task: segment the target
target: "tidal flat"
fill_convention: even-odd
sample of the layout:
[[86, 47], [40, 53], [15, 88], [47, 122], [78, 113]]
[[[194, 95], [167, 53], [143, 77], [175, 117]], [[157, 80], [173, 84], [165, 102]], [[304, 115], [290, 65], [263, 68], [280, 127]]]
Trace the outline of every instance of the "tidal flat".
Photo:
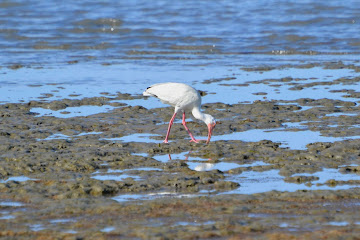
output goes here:
[[[24, 87], [34, 89], [32, 97], [18, 95], [16, 100], [4, 100], [0, 107], [0, 151], [0, 235], [2, 239], [113, 239], [289, 239], [293, 238], [312, 239], [332, 238], [357, 239], [360, 234], [360, 174], [359, 70], [351, 66], [335, 63], [322, 66], [318, 65], [285, 66], [267, 69], [239, 69], [229, 77], [211, 78], [194, 83], [204, 96], [203, 110], [213, 115], [218, 121], [212, 140], [209, 144], [189, 142], [187, 133], [179, 121], [174, 124], [168, 145], [162, 143], [173, 109], [152, 99], [141, 97], [141, 90], [134, 87], [122, 92], [102, 92], [93, 96], [80, 85], [74, 89], [68, 84], [36, 84]], [[196, 137], [205, 138], [207, 133], [206, 126], [189, 118], [188, 125]], [[45, 71], [35, 69], [25, 71]]]
[[[64, 1], [9, 0], [0, 2], [0, 172], [0, 239], [264, 239], [359, 239], [360, 233], [360, 108], [360, 43], [359, 26], [360, 6], [356, 0], [340, 1], [191, 1], [138, 0], [128, 1]], [[144, 98], [141, 93], [150, 85], [164, 82], [182, 82], [190, 85], [201, 92], [203, 110], [216, 118], [217, 124], [210, 143], [191, 144], [179, 118], [175, 121], [168, 144], [162, 144], [173, 109], [154, 98]], [[188, 125], [196, 138], [203, 139], [207, 136], [206, 124], [193, 120], [189, 114]]]

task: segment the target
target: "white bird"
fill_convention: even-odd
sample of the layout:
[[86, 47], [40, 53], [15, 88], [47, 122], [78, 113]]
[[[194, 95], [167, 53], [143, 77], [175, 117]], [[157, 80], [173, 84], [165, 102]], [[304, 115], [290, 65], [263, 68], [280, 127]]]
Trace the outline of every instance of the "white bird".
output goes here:
[[174, 114], [170, 120], [167, 132], [164, 143], [168, 143], [169, 136], [171, 127], [177, 113], [182, 112], [182, 123], [187, 131], [191, 138], [190, 142], [194, 142], [198, 143], [200, 141], [195, 139], [189, 129], [186, 125], [185, 116], [185, 112], [191, 111], [193, 116], [197, 119], [202, 120], [207, 125], [208, 129], [208, 138], [206, 144], [210, 143], [212, 132], [216, 124], [215, 119], [211, 115], [202, 113], [200, 109], [201, 107], [201, 97], [198, 91], [188, 85], [181, 83], [168, 82], [164, 83], [155, 84], [147, 88], [143, 93], [144, 96], [153, 96], [159, 98], [163, 103], [168, 104], [175, 107]]

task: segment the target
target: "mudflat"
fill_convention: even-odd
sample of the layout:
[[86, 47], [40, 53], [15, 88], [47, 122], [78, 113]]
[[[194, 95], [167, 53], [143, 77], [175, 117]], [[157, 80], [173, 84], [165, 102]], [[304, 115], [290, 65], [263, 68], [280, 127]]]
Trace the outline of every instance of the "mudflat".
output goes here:
[[[103, 93], [101, 97], [93, 97], [74, 99], [45, 100], [51, 97], [45, 93], [36, 100], [0, 105], [1, 124], [0, 133], [1, 142], [0, 181], [0, 217], [1, 235], [3, 239], [26, 239], [30, 238], [49, 239], [97, 239], [120, 238], [143, 239], [151, 238], [158, 239], [188, 238], [217, 239], [271, 238], [275, 239], [340, 237], [350, 239], [357, 239], [360, 233], [360, 193], [359, 156], [360, 150], [359, 127], [359, 91], [350, 87], [333, 93], [341, 93], [341, 100], [328, 98], [301, 98], [293, 100], [266, 100], [267, 92], [259, 95], [266, 97], [252, 102], [227, 104], [220, 102], [203, 104], [203, 110], [219, 119], [212, 140], [209, 145], [190, 143], [187, 133], [179, 122], [173, 126], [169, 144], [162, 143], [173, 109], [169, 107], [149, 108], [139, 105], [126, 104], [122, 101], [148, 101], [140, 95], [124, 93], [111, 94]], [[316, 81], [309, 79], [281, 78], [247, 82], [238, 87], [260, 84], [268, 85], [280, 89], [285, 86], [295, 92], [333, 84], [359, 86], [359, 77], [350, 77], [326, 81]], [[202, 122], [189, 121], [188, 125], [195, 135], [206, 137], [207, 129]], [[230, 79], [210, 79], [203, 82], [202, 86], [215, 83], [227, 88], [237, 87]], [[100, 112], [92, 114], [88, 109], [106, 106]], [[246, 69], [257, 73], [260, 69]], [[84, 113], [76, 115], [83, 107]], [[205, 96], [212, 92], [202, 91]]]

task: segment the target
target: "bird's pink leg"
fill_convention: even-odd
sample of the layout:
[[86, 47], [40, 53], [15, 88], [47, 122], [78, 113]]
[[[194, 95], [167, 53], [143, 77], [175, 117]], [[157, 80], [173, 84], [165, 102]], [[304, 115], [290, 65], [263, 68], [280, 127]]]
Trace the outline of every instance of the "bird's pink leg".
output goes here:
[[163, 143], [168, 143], [168, 139], [170, 132], [171, 127], [173, 123], [177, 113], [175, 112], [170, 120], [166, 136], [165, 141], [164, 139]]
[[186, 125], [185, 116], [185, 112], [183, 112], [183, 114], [182, 123], [187, 131], [191, 138], [190, 142], [193, 142], [198, 143], [198, 140], [195, 139], [189, 129]]

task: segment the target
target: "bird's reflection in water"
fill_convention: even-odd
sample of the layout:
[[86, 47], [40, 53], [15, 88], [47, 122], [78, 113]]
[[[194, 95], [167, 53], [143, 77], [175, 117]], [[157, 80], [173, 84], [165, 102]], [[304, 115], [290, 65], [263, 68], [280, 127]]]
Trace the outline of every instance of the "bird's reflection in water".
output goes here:
[[213, 163], [202, 163], [198, 165], [193, 169], [196, 171], [207, 171], [212, 170], [215, 166], [215, 164]]
[[[209, 161], [208, 162], [200, 163], [193, 168], [196, 171], [208, 171], [212, 170], [215, 166], [215, 163], [210, 163], [211, 159], [209, 158], [206, 160], [204, 158], [204, 161]], [[185, 157], [186, 158], [182, 160], [188, 161], [189, 157], [191, 153], [191, 150], [188, 154], [184, 155]], [[169, 160], [169, 161], [172, 160], [171, 154], [168, 154]]]
[[[184, 155], [185, 156], [185, 160], [184, 158], [183, 160], [187, 161], [192, 151], [189, 151], [189, 153]], [[171, 154], [168, 154], [169, 160], [169, 161], [172, 160]]]

